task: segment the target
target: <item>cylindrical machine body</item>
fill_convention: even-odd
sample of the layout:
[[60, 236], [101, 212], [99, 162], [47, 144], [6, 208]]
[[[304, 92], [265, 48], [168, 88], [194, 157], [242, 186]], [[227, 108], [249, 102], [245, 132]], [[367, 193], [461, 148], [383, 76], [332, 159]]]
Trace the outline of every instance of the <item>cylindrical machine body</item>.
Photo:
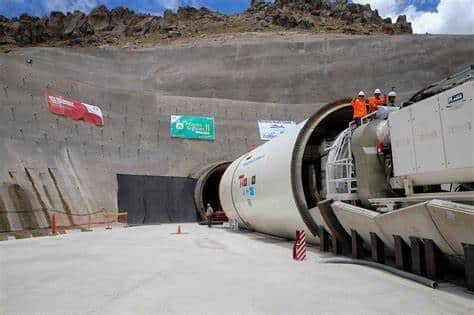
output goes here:
[[291, 178], [291, 163], [294, 145], [298, 134], [305, 122], [299, 124], [286, 135], [272, 140], [244, 155], [232, 163], [223, 175], [220, 185], [220, 197], [222, 206], [229, 219], [233, 219], [250, 229], [287, 238], [293, 238], [297, 229], [306, 229], [307, 235], [311, 235], [301, 217], [297, 209], [293, 196]]
[[357, 191], [359, 199], [365, 207], [370, 208], [370, 204], [369, 199], [387, 197], [391, 195], [387, 188], [387, 177], [384, 169], [384, 165], [377, 153], [376, 141], [378, 137], [377, 133], [381, 131], [380, 125], [387, 121], [375, 120], [359, 127], [352, 133], [351, 142], [352, 154], [356, 165]]
[[[316, 146], [311, 147], [310, 139], [317, 128], [323, 121], [330, 124], [336, 124], [337, 133], [346, 128], [352, 114], [352, 110], [346, 99], [338, 103], [328, 104], [307, 120], [298, 124], [286, 134], [269, 141], [237, 159], [229, 166], [222, 177], [219, 187], [219, 193], [222, 207], [229, 219], [235, 220], [241, 225], [253, 230], [272, 235], [293, 239], [297, 229], [305, 230], [310, 242], [317, 242], [317, 228], [320, 223], [312, 217], [312, 213], [307, 206], [302, 177], [304, 156]], [[329, 120], [324, 120], [336, 111], [339, 115], [331, 116]]]

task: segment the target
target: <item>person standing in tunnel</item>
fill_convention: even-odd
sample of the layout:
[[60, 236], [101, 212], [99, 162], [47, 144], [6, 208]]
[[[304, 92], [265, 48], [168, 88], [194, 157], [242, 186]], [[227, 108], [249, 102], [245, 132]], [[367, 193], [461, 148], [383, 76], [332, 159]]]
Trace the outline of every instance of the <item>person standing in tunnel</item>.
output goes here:
[[214, 210], [213, 212], [213, 208], [212, 208], [210, 203], [207, 203], [206, 214], [208, 221], [208, 227], [211, 228], [212, 224], [212, 217]]

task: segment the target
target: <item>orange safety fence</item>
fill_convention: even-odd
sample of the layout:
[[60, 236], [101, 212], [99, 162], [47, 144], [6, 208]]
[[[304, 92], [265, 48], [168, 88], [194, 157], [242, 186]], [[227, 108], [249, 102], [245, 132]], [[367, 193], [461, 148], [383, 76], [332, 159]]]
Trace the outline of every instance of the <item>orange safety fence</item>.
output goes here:
[[[8, 232], [16, 230], [30, 230], [50, 228], [52, 216], [54, 214], [57, 228], [89, 228], [104, 225], [109, 226], [119, 224], [123, 226], [128, 224], [128, 213], [115, 210], [102, 210], [93, 212], [83, 211], [71, 211], [36, 209], [23, 211], [11, 210], [4, 210], [0, 211], [2, 218], [0, 226], [0, 232]], [[45, 218], [47, 212], [49, 217]]]

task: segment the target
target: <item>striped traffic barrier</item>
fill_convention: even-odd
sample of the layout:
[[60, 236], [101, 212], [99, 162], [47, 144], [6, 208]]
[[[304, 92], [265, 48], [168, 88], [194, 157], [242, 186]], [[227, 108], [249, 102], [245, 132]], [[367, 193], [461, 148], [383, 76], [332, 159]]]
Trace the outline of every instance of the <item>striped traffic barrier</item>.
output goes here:
[[304, 230], [296, 230], [296, 237], [295, 242], [293, 248], [293, 259], [298, 261], [302, 261], [306, 259], [306, 235]]

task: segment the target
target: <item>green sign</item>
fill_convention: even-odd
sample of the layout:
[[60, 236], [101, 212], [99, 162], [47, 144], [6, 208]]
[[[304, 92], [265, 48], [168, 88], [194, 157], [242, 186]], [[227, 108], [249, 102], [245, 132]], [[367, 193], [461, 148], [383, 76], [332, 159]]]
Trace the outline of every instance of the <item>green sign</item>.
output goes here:
[[170, 133], [172, 137], [191, 139], [215, 140], [215, 131], [214, 118], [209, 117], [189, 116], [179, 116], [171, 115]]

